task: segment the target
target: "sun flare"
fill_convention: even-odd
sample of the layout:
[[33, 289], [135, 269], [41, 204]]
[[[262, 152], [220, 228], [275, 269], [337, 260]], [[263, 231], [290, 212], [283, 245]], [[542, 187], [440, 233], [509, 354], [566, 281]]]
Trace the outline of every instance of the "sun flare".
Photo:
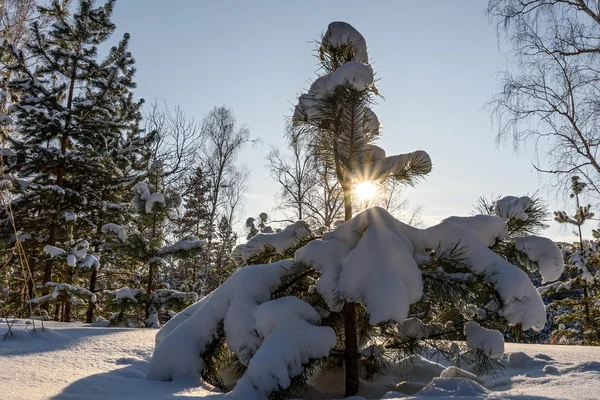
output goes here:
[[367, 201], [373, 199], [377, 193], [378, 187], [377, 185], [370, 181], [366, 181], [360, 183], [355, 186], [355, 192], [358, 197], [361, 201]]

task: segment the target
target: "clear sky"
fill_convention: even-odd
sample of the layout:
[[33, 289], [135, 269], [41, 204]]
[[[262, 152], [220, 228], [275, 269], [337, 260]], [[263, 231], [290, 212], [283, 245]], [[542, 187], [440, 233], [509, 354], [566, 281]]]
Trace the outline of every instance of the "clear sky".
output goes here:
[[[118, 28], [114, 41], [125, 32], [131, 33], [131, 50], [137, 61], [137, 95], [151, 101], [158, 98], [180, 106], [190, 115], [200, 119], [217, 104], [232, 107], [238, 122], [248, 125], [253, 137], [260, 138], [262, 143], [244, 150], [240, 159], [251, 171], [245, 215], [256, 215], [262, 211], [271, 211], [278, 188], [268, 174], [265, 157], [271, 146], [284, 147], [284, 122], [298, 96], [315, 76], [317, 60], [314, 56], [315, 42], [331, 21], [348, 21], [366, 37], [370, 57], [379, 79], [378, 89], [385, 98], [374, 107], [384, 128], [379, 144], [390, 154], [422, 149], [431, 155], [434, 169], [428, 180], [405, 192], [412, 205], [423, 205], [425, 225], [431, 225], [450, 215], [468, 215], [479, 195], [505, 194], [521, 195], [539, 190], [554, 209], [564, 204], [547, 192], [531, 165], [532, 155], [527, 149], [517, 156], [509, 145], [497, 147], [489, 112], [483, 106], [499, 88], [498, 73], [511, 60], [506, 54], [509, 48], [497, 40], [495, 28], [485, 14], [486, 0], [371, 1], [339, 0], [318, 1], [148, 0], [118, 0], [113, 19]], [[557, 239], [563, 239], [568, 233], [554, 226], [545, 233]]]

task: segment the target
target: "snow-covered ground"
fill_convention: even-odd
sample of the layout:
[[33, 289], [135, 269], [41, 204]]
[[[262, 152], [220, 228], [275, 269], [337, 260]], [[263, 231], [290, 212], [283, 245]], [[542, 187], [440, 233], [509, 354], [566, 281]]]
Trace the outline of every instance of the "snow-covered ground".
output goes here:
[[[162, 382], [145, 380], [149, 360], [152, 355], [156, 330], [94, 327], [86, 324], [46, 322], [44, 332], [37, 321], [35, 331], [22, 319], [13, 326], [14, 336], [3, 340], [7, 323], [0, 321], [0, 399], [26, 399], [149, 399], [209, 397], [220, 398], [221, 396], [194, 382]], [[467, 380], [440, 378], [422, 391], [421, 395], [446, 398], [454, 396], [521, 399], [600, 399], [600, 348], [569, 346], [506, 344], [506, 351], [513, 354], [505, 359], [507, 367], [502, 375], [482, 378], [487, 391]], [[378, 384], [365, 385], [360, 394], [366, 398], [379, 397], [392, 387], [382, 390], [383, 381]], [[398, 376], [395, 382], [417, 380], [420, 374], [427, 373], [426, 368], [415, 368], [406, 369], [403, 376]], [[326, 397], [326, 394], [312, 391], [313, 396]], [[390, 394], [385, 398], [392, 398], [401, 394]], [[435, 367], [428, 372], [435, 373]]]

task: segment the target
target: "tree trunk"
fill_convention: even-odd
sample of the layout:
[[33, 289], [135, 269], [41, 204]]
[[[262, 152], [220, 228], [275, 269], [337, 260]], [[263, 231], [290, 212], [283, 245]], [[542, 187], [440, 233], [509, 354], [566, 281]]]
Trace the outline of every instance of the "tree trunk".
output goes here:
[[[95, 293], [95, 289], [97, 280], [97, 270], [96, 268], [92, 268], [90, 280], [89, 287], [90, 292]], [[90, 301], [90, 303], [88, 309], [86, 313], [86, 322], [88, 323], [92, 323], [93, 321], [95, 307], [95, 303], [94, 303]]]
[[[344, 361], [345, 383], [345, 397], [355, 396], [359, 388], [359, 359], [357, 333], [356, 303], [352, 303], [346, 302], [343, 309], [344, 321]], [[346, 221], [352, 218], [352, 208], [351, 187], [346, 187], [343, 184], [344, 190], [344, 199], [345, 219]]]
[[[68, 300], [68, 296], [65, 300], [64, 307], [63, 322], [70, 322], [71, 318], [71, 304]], [[71, 285], [73, 284], [74, 268], [68, 266], [67, 271], [67, 284]]]
[[[147, 298], [150, 299], [151, 294], [153, 291], [154, 270], [154, 269], [152, 261], [149, 265], [148, 283], [147, 288]], [[146, 307], [146, 313], [145, 311], [146, 319], [148, 319], [150, 315], [149, 310], [149, 302]]]

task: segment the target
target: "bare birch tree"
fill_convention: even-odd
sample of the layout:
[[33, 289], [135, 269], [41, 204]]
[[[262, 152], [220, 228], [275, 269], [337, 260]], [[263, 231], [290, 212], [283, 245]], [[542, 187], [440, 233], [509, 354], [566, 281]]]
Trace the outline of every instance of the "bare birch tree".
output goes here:
[[488, 13], [497, 24], [500, 37], [506, 36], [511, 44], [517, 65], [517, 73], [507, 72], [502, 74], [502, 88], [490, 104], [498, 131], [497, 140], [502, 141], [511, 136], [516, 149], [530, 142], [534, 145], [537, 157], [534, 167], [540, 172], [552, 175], [553, 184], [563, 189], [567, 187], [573, 174], [581, 175], [596, 197], [600, 197], [600, 161], [597, 154], [600, 149], [600, 40], [600, 3], [596, 1], [580, 0], [490, 0], [488, 4]]

